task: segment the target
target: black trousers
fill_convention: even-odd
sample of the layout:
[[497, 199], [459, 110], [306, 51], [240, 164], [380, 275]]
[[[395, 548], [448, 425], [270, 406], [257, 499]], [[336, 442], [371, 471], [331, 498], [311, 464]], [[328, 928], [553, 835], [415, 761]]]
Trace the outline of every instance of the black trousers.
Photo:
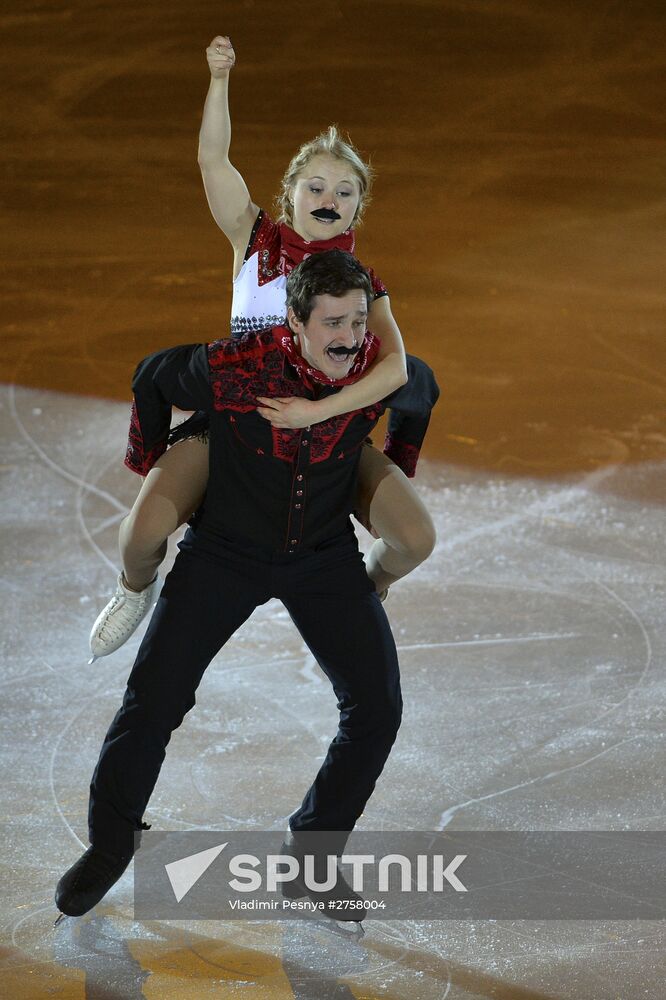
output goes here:
[[304, 639], [331, 682], [339, 703], [339, 727], [316, 778], [290, 821], [293, 831], [350, 831], [363, 810], [386, 761], [399, 728], [402, 705], [396, 648], [384, 611], [367, 576], [353, 533], [312, 552], [277, 555], [189, 530], [165, 584], [130, 675], [123, 702], [106, 735], [90, 787], [89, 834], [92, 845], [120, 853], [130, 853], [163, 762], [171, 735], [195, 703], [195, 693], [208, 664], [255, 608], [275, 596], [283, 602]]

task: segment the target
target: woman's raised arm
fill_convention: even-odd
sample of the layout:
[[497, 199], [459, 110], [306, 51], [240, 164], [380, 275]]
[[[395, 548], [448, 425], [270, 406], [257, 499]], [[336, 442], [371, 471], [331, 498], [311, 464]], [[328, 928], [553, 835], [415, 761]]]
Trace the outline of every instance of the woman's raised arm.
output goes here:
[[229, 160], [229, 151], [231, 138], [231, 125], [228, 101], [229, 74], [235, 62], [235, 54], [229, 38], [217, 35], [207, 48], [206, 53], [211, 75], [210, 85], [204, 108], [199, 140], [198, 160], [210, 209], [216, 222], [234, 247], [237, 260], [242, 261], [253, 225], [260, 209], [252, 201], [245, 181]]

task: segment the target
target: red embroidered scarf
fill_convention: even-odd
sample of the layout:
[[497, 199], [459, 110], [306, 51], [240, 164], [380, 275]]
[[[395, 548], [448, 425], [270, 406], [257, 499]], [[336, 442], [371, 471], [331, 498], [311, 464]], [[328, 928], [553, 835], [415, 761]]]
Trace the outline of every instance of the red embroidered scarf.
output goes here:
[[279, 227], [281, 267], [282, 273], [287, 274], [304, 259], [312, 254], [334, 249], [340, 249], [353, 255], [355, 246], [355, 235], [353, 230], [347, 230], [334, 238], [310, 241], [306, 241], [292, 229], [284, 223], [280, 223]]
[[280, 349], [286, 356], [288, 361], [296, 370], [302, 380], [308, 387], [312, 387], [313, 383], [330, 386], [342, 386], [356, 382], [365, 372], [378, 354], [380, 342], [370, 331], [366, 332], [363, 344], [347, 376], [340, 379], [334, 379], [329, 377], [322, 372], [310, 366], [300, 353], [294, 342], [292, 330], [285, 326], [273, 327], [273, 336]]

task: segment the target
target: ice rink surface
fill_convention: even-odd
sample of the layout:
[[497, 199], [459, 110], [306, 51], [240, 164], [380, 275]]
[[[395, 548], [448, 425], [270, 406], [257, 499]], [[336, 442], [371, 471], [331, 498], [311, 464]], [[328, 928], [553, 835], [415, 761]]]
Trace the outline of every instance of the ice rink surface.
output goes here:
[[[376, 997], [628, 1000], [664, 997], [665, 927], [659, 922], [366, 921], [367, 937], [353, 944], [312, 923], [134, 923], [129, 872], [92, 915], [54, 927], [53, 885], [86, 843], [87, 786], [104, 733], [120, 701], [139, 638], [107, 659], [87, 666], [87, 630], [114, 585], [117, 522], [133, 498], [136, 477], [119, 466], [127, 419], [126, 405], [7, 386], [2, 392], [5, 556], [12, 567], [3, 600], [4, 914], [4, 995], [11, 997]], [[661, 830], [664, 822], [664, 656], [663, 573], [666, 533], [658, 495], [665, 467], [614, 465], [564, 481], [513, 480], [427, 461], [417, 483], [436, 520], [440, 542], [429, 562], [391, 593], [387, 608], [400, 651], [406, 710], [399, 738], [362, 821], [362, 829]], [[315, 773], [336, 725], [335, 698], [280, 604], [274, 601], [257, 611], [207, 670], [196, 706], [174, 737], [146, 818], [157, 829], [281, 829]]]
[[[430, 561], [391, 591], [387, 607], [399, 647], [406, 709], [398, 740], [361, 823], [367, 830], [664, 830], [666, 479], [664, 237], [665, 222], [666, 10], [662, 1], [456, 0], [305, 0], [178, 4], [163, 0], [59, 3], [6, 0], [0, 20], [6, 75], [0, 94], [3, 128], [0, 413], [2, 417], [2, 721], [3, 889], [0, 997], [10, 1000], [190, 1000], [210, 997], [323, 1000], [666, 1000], [666, 936], [663, 922], [367, 921], [367, 936], [356, 944], [312, 923], [134, 921], [131, 869], [91, 915], [54, 926], [54, 885], [85, 843], [87, 787], [103, 735], [119, 703], [140, 636], [109, 658], [87, 665], [89, 627], [115, 585], [117, 524], [134, 498], [138, 480], [122, 467], [131, 373], [139, 358], [160, 347], [224, 335], [230, 310], [230, 252], [208, 213], [196, 162], [196, 139], [208, 77], [203, 48], [216, 33], [230, 33], [238, 56], [231, 85], [232, 156], [257, 203], [269, 209], [286, 164], [299, 145], [335, 120], [372, 159], [378, 178], [359, 240], [359, 256], [385, 280], [408, 349], [431, 363], [443, 388], [415, 483], [435, 517], [440, 541]], [[147, 816], [154, 829], [280, 829], [308, 787], [336, 726], [335, 700], [280, 604], [261, 607], [209, 668], [196, 707], [175, 735]]]

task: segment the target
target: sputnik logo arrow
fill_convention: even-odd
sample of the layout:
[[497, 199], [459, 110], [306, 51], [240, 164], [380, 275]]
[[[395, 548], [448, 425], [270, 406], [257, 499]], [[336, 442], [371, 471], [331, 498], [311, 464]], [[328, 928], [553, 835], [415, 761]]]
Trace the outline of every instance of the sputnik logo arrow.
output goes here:
[[226, 846], [228, 842], [224, 844], [205, 850], [170, 863], [164, 865], [177, 902], [180, 902], [201, 877]]

